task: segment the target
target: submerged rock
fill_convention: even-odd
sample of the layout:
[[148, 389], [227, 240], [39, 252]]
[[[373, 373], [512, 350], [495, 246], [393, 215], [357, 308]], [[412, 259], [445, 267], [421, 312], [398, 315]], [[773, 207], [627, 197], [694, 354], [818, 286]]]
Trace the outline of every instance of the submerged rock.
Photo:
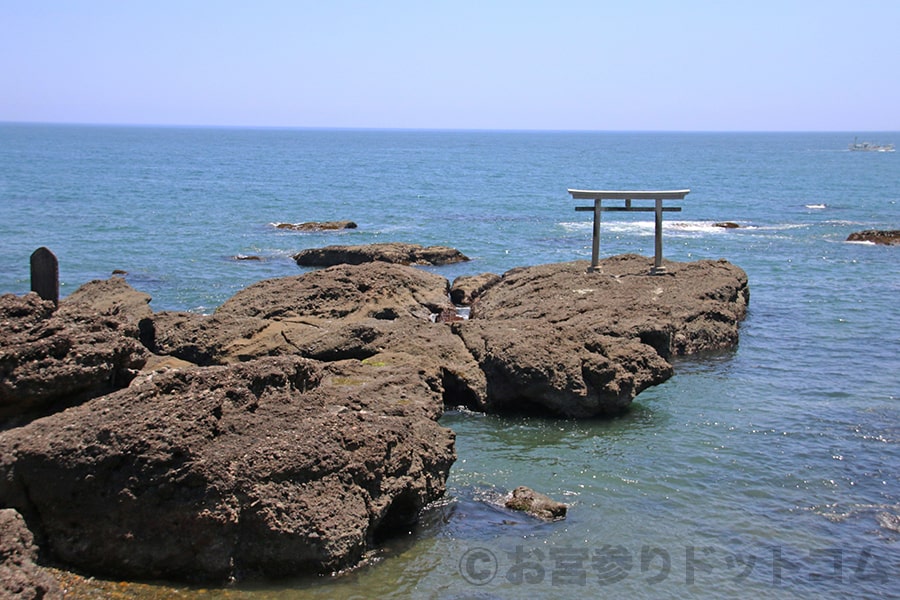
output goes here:
[[354, 246], [330, 246], [301, 251], [293, 257], [299, 266], [317, 267], [330, 266], [341, 264], [351, 264], [356, 265], [376, 261], [407, 265], [442, 265], [468, 261], [468, 258], [456, 249], [442, 246], [433, 246], [425, 247], [416, 244], [396, 243], [380, 243]]
[[545, 495], [535, 491], [525, 486], [520, 486], [513, 491], [511, 497], [504, 503], [508, 509], [524, 512], [541, 519], [546, 520], [557, 520], [564, 519], [567, 513], [567, 505], [556, 501]]

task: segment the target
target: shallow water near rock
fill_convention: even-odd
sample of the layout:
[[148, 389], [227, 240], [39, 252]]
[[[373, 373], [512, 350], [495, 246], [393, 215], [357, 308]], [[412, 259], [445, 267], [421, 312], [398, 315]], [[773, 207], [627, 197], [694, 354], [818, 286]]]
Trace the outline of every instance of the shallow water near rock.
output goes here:
[[[616, 419], [583, 421], [491, 416], [451, 408], [440, 422], [456, 431], [458, 460], [451, 471], [446, 499], [429, 509], [416, 531], [392, 541], [360, 568], [335, 576], [201, 589], [175, 585], [184, 597], [290, 598], [381, 597], [487, 598], [617, 596], [639, 597], [869, 597], [895, 594], [900, 576], [900, 535], [892, 525], [900, 513], [900, 374], [900, 337], [898, 248], [844, 242], [851, 231], [899, 228], [900, 155], [847, 152], [850, 134], [414, 132], [144, 128], [0, 125], [0, 292], [27, 292], [29, 254], [46, 245], [58, 255], [64, 297], [84, 282], [123, 269], [130, 285], [153, 296], [152, 308], [210, 312], [241, 288], [264, 278], [303, 273], [289, 257], [308, 247], [390, 241], [453, 246], [473, 259], [469, 263], [427, 269], [448, 278], [590, 257], [590, 216], [577, 212], [565, 188], [690, 189], [680, 212], [665, 215], [664, 256], [678, 261], [726, 258], [747, 271], [751, 292], [749, 311], [735, 350], [678, 360], [674, 378], [639, 395], [630, 412]], [[601, 254], [653, 253], [653, 222], [642, 217], [607, 213], [602, 224]], [[546, 524], [502, 509], [502, 497], [523, 484], [570, 505], [566, 520]], [[270, 223], [355, 220], [357, 230], [306, 233], [278, 230]], [[121, 597], [167, 597], [173, 588], [112, 583]], [[262, 261], [231, 261], [237, 255], [260, 256]], [[739, 228], [715, 227], [726, 220]]]

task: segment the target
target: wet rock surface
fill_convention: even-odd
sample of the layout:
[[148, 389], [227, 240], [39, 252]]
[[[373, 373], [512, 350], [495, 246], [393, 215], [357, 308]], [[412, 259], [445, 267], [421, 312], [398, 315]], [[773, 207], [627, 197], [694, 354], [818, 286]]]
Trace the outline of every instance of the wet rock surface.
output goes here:
[[552, 499], [544, 494], [535, 491], [525, 486], [521, 486], [514, 489], [509, 499], [505, 502], [505, 506], [510, 509], [526, 513], [538, 518], [549, 521], [558, 520], [565, 518], [567, 511], [567, 505]]

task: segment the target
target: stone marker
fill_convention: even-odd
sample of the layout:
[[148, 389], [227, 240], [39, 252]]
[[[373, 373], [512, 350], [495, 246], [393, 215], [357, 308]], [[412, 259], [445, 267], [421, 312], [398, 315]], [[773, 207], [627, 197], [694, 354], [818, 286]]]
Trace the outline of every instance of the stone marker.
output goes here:
[[30, 259], [31, 281], [31, 290], [37, 293], [42, 299], [51, 301], [58, 305], [59, 299], [59, 274], [57, 257], [46, 247], [41, 247], [32, 253]]

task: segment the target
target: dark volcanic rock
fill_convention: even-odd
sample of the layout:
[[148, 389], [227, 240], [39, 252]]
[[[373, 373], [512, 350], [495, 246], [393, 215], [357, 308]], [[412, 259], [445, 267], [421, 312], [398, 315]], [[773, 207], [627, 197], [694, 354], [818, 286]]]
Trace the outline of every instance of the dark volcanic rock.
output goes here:
[[847, 241], [863, 242], [869, 242], [881, 245], [900, 245], [900, 230], [866, 230], [852, 233], [848, 236]]
[[316, 231], [326, 231], [357, 228], [357, 224], [354, 221], [344, 220], [342, 221], [310, 222], [296, 223], [275, 223], [274, 226], [279, 229], [295, 231], [315, 232]]
[[457, 250], [449, 247], [437, 246], [424, 247], [416, 244], [396, 243], [379, 243], [366, 245], [348, 246], [331, 246], [301, 251], [293, 257], [299, 266], [319, 267], [343, 264], [351, 264], [355, 265], [377, 261], [406, 265], [441, 265], [467, 261], [470, 260]]
[[139, 342], [138, 319], [151, 312], [147, 304], [149, 297], [134, 291], [120, 278], [88, 283], [60, 303], [59, 309], [54, 312], [52, 303], [41, 301], [35, 293], [22, 296], [0, 295], [0, 325], [4, 333], [0, 340], [0, 419], [41, 409], [56, 402], [69, 403], [104, 394], [127, 385], [147, 360], [148, 352]]
[[545, 495], [535, 491], [525, 486], [520, 486], [513, 491], [511, 497], [505, 502], [505, 506], [510, 509], [525, 512], [539, 518], [546, 520], [557, 520], [565, 518], [567, 511], [567, 505], [556, 501]]
[[231, 366], [166, 372], [123, 390], [0, 434], [0, 504], [18, 508], [43, 538], [55, 559], [95, 572], [124, 577], [222, 580], [235, 575], [258, 572], [278, 576], [331, 571], [352, 565], [380, 538], [404, 530], [422, 507], [442, 494], [447, 472], [454, 458], [452, 433], [435, 422], [442, 409], [438, 382], [416, 368], [395, 364], [381, 366], [353, 361], [324, 364], [293, 357], [280, 357]]
[[54, 600], [64, 598], [57, 581], [36, 563], [38, 556], [38, 550], [34, 543], [32, 534], [19, 513], [12, 509], [0, 509], [0, 598], [13, 598], [21, 600]]

